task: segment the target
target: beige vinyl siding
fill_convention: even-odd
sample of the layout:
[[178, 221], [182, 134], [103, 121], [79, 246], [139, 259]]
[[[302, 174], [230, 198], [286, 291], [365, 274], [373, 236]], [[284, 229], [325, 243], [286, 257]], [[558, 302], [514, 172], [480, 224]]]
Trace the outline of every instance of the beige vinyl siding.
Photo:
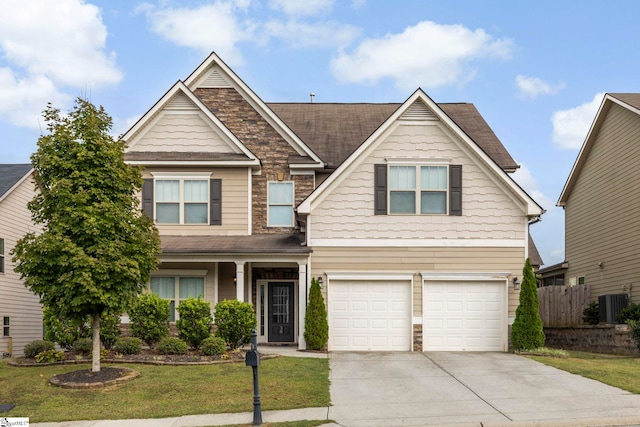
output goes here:
[[[525, 239], [526, 223], [524, 202], [516, 201], [508, 195], [509, 189], [498, 184], [498, 179], [472, 159], [461, 143], [444, 130], [441, 122], [411, 122], [412, 124], [398, 124], [360, 165], [348, 175], [313, 209], [311, 217], [311, 247], [316, 239], [343, 239], [374, 238], [409, 239], [418, 237], [434, 239]], [[388, 159], [408, 159], [419, 161], [450, 159], [450, 164], [463, 164], [463, 216], [433, 215], [374, 215], [374, 164], [386, 164]]]
[[165, 111], [161, 113], [157, 119], [140, 138], [134, 146], [134, 151], [139, 152], [200, 152], [233, 153], [231, 148], [211, 126], [208, 119], [200, 112], [184, 112], [178, 113]]
[[[453, 247], [425, 248], [401, 247], [387, 248], [329, 247], [314, 247], [311, 264], [311, 277], [317, 277], [328, 272], [352, 272], [371, 273], [376, 272], [395, 273], [413, 273], [413, 316], [422, 316], [422, 283], [421, 272], [474, 273], [488, 272], [510, 273], [518, 276], [522, 281], [522, 270], [524, 263], [524, 248], [501, 248], [483, 247], [467, 248]], [[520, 295], [509, 284], [509, 317], [514, 316]], [[326, 285], [323, 289], [326, 302]]]
[[[37, 296], [27, 289], [13, 269], [15, 265], [11, 260], [10, 252], [14, 247], [16, 242], [28, 232], [37, 232], [38, 228], [31, 223], [31, 214], [26, 205], [34, 196], [34, 185], [30, 178], [23, 182], [0, 203], [0, 238], [5, 238], [5, 273], [0, 273], [0, 324], [4, 316], [9, 316], [11, 324], [10, 332], [13, 343], [13, 356], [21, 356], [24, 345], [33, 340], [43, 338], [42, 309]], [[3, 337], [0, 332], [0, 352], [9, 352], [9, 339]]]
[[249, 228], [249, 216], [248, 195], [249, 189], [247, 168], [225, 168], [211, 169], [193, 168], [186, 170], [149, 168], [145, 170], [144, 178], [153, 178], [151, 172], [211, 172], [211, 179], [222, 179], [222, 225], [174, 225], [160, 224], [156, 225], [161, 235], [247, 235]]
[[[565, 210], [566, 234], [566, 258], [569, 263], [566, 279], [583, 276], [591, 287], [591, 297], [595, 300], [599, 295], [626, 292], [631, 284], [632, 302], [640, 303], [640, 232], [637, 209], [640, 204], [640, 133], [640, 116], [614, 103], [602, 125], [567, 201]], [[603, 268], [597, 266], [602, 261]]]

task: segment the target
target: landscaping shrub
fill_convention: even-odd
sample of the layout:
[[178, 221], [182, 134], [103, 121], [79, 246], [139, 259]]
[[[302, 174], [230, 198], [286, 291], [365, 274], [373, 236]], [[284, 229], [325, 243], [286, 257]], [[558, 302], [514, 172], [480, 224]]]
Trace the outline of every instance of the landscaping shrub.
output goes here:
[[585, 325], [595, 325], [599, 324], [599, 306], [598, 302], [591, 302], [583, 311], [583, 315], [582, 319]]
[[54, 349], [46, 350], [37, 354], [35, 358], [36, 363], [51, 363], [59, 361], [63, 361], [65, 359], [65, 355], [64, 351], [58, 351]]
[[116, 341], [121, 335], [120, 326], [121, 321], [119, 315], [107, 314], [102, 314], [100, 321], [100, 340], [105, 349], [111, 350]]
[[45, 340], [55, 342], [61, 347], [68, 350], [72, 349], [73, 343], [80, 338], [89, 338], [92, 336], [91, 323], [91, 317], [87, 316], [79, 320], [67, 319], [55, 315], [46, 307], [43, 308], [43, 318], [45, 330]]
[[23, 349], [23, 353], [24, 357], [30, 358], [34, 358], [40, 353], [44, 351], [51, 350], [55, 350], [55, 343], [47, 340], [35, 340], [26, 344]]
[[164, 337], [160, 342], [157, 347], [157, 353], [165, 355], [175, 355], [186, 354], [188, 351], [188, 347], [187, 343], [176, 337]]
[[179, 333], [179, 338], [183, 340], [190, 346], [196, 349], [200, 347], [202, 341], [211, 336], [211, 326], [212, 320], [210, 303], [200, 298], [190, 298], [185, 300], [181, 301], [177, 309], [180, 317], [176, 323]]
[[253, 307], [250, 303], [242, 302], [235, 300], [224, 300], [215, 305], [215, 315], [216, 335], [222, 338], [232, 350], [249, 342], [251, 338], [252, 331], [256, 326], [256, 317]]
[[632, 338], [633, 338], [639, 350], [640, 348], [640, 321], [631, 319], [626, 322], [630, 326]]
[[539, 304], [536, 281], [531, 264], [527, 257], [523, 271], [523, 277], [520, 292], [519, 305], [516, 310], [516, 316], [512, 326], [511, 339], [513, 348], [517, 351], [530, 350], [544, 346], [545, 337], [542, 322], [539, 313]]
[[120, 354], [127, 355], [140, 353], [142, 346], [142, 342], [139, 338], [133, 337], [124, 337], [116, 340], [113, 348], [115, 352]]
[[148, 293], [139, 296], [128, 311], [130, 322], [130, 331], [133, 336], [139, 338], [145, 342], [152, 348], [164, 337], [168, 336], [169, 328], [170, 302], [161, 298], [154, 294]]
[[326, 345], [328, 341], [328, 325], [326, 308], [319, 283], [314, 277], [311, 282], [311, 286], [309, 296], [309, 300], [305, 317], [305, 327], [304, 336], [306, 343], [308, 349], [315, 350], [322, 350]]
[[200, 348], [200, 352], [204, 355], [221, 355], [225, 353], [227, 348], [225, 341], [221, 338], [216, 336], [210, 336], [201, 342]]
[[82, 355], [91, 355], [93, 348], [93, 343], [91, 338], [80, 338], [73, 343], [72, 349], [74, 353]]
[[640, 304], [631, 303], [630, 305], [622, 310], [618, 313], [617, 318], [618, 323], [628, 323], [629, 320], [640, 321]]

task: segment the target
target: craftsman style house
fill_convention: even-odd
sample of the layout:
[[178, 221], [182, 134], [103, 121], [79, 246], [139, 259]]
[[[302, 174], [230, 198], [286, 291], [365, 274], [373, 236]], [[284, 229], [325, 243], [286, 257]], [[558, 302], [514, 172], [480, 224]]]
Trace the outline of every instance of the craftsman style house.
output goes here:
[[162, 238], [161, 268], [151, 277], [150, 291], [171, 301], [173, 309], [185, 298], [201, 296], [213, 304], [226, 298], [251, 302], [256, 310], [260, 343], [291, 343], [305, 349], [303, 334], [306, 303], [312, 277], [321, 281], [329, 315], [329, 350], [507, 351], [508, 329], [518, 303], [518, 292], [511, 284], [519, 279], [529, 249], [529, 224], [537, 221], [544, 210], [509, 177], [518, 167], [472, 104], [436, 104], [419, 88], [402, 104], [264, 103], [217, 55], [211, 54], [186, 80], [177, 82], [125, 135], [127, 163], [144, 167], [145, 184], [141, 195], [144, 211], [154, 219]]
[[35, 230], [27, 204], [35, 195], [34, 185], [31, 179], [32, 173], [32, 168], [30, 164], [0, 164], [0, 320], [2, 328], [0, 335], [0, 357], [11, 356], [21, 356], [24, 345], [33, 340], [42, 338], [43, 327], [42, 310], [38, 297], [25, 287], [19, 275], [14, 272], [10, 254], [17, 241], [27, 233]]
[[568, 285], [589, 283], [592, 300], [598, 300], [598, 296], [614, 294], [627, 294], [631, 302], [640, 303], [640, 294], [636, 288], [640, 274], [640, 252], [637, 247], [640, 240], [640, 228], [636, 223], [637, 209], [640, 205], [640, 143], [640, 93], [613, 93], [605, 95], [557, 203], [565, 210], [565, 261], [554, 269], [564, 275], [564, 283]]

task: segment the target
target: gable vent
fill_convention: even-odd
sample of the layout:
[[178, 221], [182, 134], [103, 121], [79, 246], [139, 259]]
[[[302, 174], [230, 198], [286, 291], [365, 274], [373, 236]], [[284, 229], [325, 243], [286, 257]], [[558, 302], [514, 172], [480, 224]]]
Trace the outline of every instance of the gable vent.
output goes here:
[[179, 110], [193, 110], [195, 107], [193, 103], [186, 95], [180, 93], [175, 96], [171, 100], [167, 106], [168, 109]]
[[229, 83], [226, 79], [222, 73], [216, 68], [213, 68], [198, 87], [203, 88], [229, 88], [233, 86]]
[[421, 102], [417, 101], [407, 109], [407, 110], [400, 118], [400, 120], [412, 120], [416, 121], [437, 120], [437, 118], [429, 108]]

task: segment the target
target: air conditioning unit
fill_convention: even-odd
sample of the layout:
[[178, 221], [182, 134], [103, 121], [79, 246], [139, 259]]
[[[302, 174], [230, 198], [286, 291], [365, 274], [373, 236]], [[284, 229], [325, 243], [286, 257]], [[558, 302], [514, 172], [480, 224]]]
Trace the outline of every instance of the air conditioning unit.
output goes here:
[[628, 296], [625, 292], [621, 294], [612, 294], [602, 295], [598, 297], [599, 311], [599, 323], [617, 323], [617, 316], [622, 310], [628, 306]]

